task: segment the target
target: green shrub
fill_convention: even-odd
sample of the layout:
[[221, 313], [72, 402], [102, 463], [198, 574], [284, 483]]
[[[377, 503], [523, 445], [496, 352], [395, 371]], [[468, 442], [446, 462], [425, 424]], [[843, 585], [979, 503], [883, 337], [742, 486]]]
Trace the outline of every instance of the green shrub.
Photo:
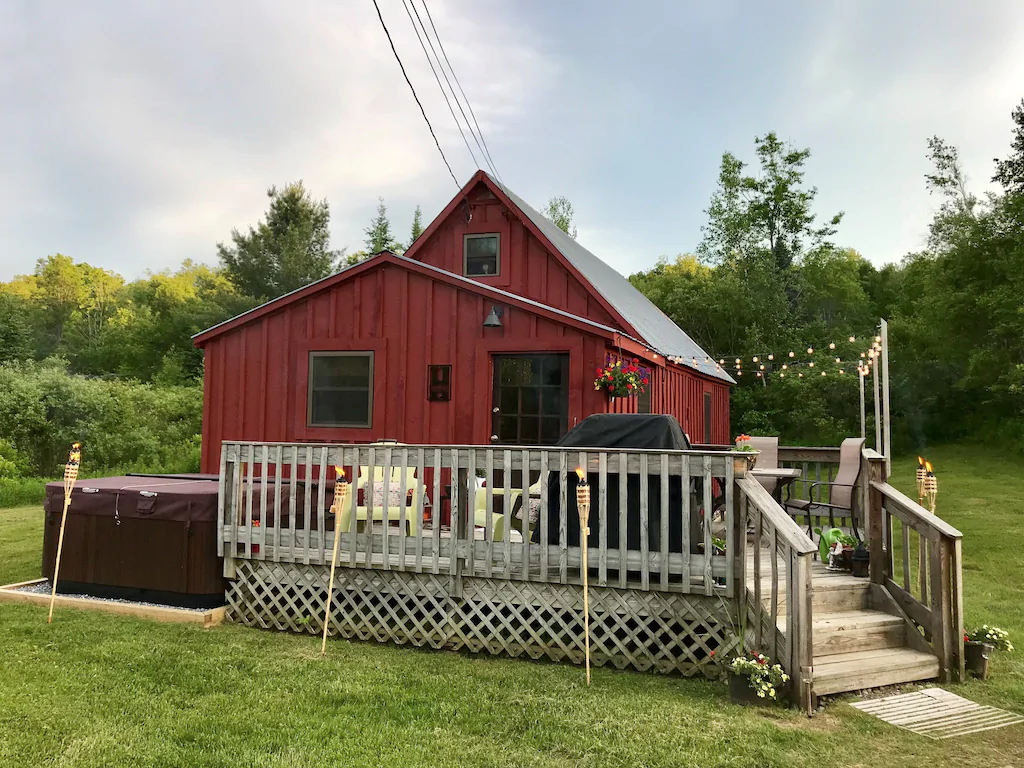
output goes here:
[[84, 377], [70, 374], [65, 360], [54, 358], [41, 362], [0, 365], [0, 460], [0, 477], [27, 476], [60, 478], [71, 442], [81, 441], [83, 449], [83, 474], [110, 473], [116, 469], [126, 471], [173, 472], [198, 471], [202, 407], [202, 390], [200, 385], [162, 386], [122, 380]]

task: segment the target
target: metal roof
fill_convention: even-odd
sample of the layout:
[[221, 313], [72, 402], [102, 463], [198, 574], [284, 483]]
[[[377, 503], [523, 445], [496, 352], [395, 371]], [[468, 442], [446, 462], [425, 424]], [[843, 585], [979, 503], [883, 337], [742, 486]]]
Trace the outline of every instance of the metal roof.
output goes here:
[[[730, 375], [716, 366], [716, 362], [694, 341], [642, 293], [631, 284], [628, 279], [581, 245], [503, 184], [489, 177], [556, 248], [641, 336], [650, 346], [668, 358], [679, 358], [676, 362], [713, 377], [735, 383]], [[692, 365], [693, 359], [697, 359], [697, 366]]]

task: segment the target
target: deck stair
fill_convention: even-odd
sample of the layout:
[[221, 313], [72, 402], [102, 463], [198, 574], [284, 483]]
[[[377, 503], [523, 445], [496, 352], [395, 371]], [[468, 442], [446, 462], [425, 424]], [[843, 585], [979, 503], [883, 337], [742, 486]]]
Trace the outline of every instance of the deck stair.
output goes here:
[[[812, 569], [813, 587], [813, 618], [812, 629], [814, 660], [814, 695], [825, 695], [932, 679], [939, 675], [939, 661], [933, 654], [912, 649], [908, 645], [906, 624], [902, 618], [873, 608], [869, 579], [854, 577], [847, 573], [829, 571], [823, 564], [815, 562]], [[780, 607], [779, 629], [785, 631], [786, 608], [783, 602]]]

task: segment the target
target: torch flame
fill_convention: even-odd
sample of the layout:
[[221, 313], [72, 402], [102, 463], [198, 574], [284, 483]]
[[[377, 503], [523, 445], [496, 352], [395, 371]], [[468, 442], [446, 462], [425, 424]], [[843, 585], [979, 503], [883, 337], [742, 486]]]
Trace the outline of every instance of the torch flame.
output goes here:
[[932, 462], [925, 462], [925, 467], [926, 471], [929, 475], [933, 473], [933, 467], [931, 463]]
[[345, 471], [344, 471], [343, 467], [335, 465], [335, 469], [338, 480], [344, 481], [346, 477]]
[[584, 473], [582, 467], [576, 467], [575, 471], [580, 481], [583, 482], [584, 480]]
[[81, 461], [81, 446], [79, 442], [74, 442], [69, 453], [69, 463], [76, 464]]
[[919, 463], [920, 466], [923, 466], [925, 462], [924, 463], [924, 459], [920, 456], [918, 456], [917, 459]]

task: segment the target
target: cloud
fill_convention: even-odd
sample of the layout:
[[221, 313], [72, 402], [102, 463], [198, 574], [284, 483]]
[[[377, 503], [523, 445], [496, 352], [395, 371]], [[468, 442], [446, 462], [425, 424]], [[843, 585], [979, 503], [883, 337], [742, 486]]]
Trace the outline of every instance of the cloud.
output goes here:
[[[371, 3], [352, 4], [313, 0], [285, 5], [236, 1], [153, 6], [128, 2], [105, 2], [101, 12], [87, 4], [43, 3], [2, 12], [12, 76], [0, 80], [0, 99], [17, 106], [17, 120], [0, 123], [0, 144], [14, 150], [0, 182], [3, 238], [0, 280], [30, 269], [36, 258], [57, 250], [131, 275], [175, 265], [184, 257], [212, 260], [215, 242], [229, 238], [230, 229], [254, 223], [266, 209], [265, 188], [301, 178], [315, 195], [331, 201], [336, 244], [358, 247], [377, 194], [396, 199], [399, 214], [424, 198], [445, 202], [455, 190], [388, 46]], [[496, 143], [544, 88], [545, 62], [516, 21], [499, 14], [464, 16], [431, 2], [435, 22], [483, 129]], [[411, 78], [460, 182], [475, 171], [399, 2], [381, 0], [382, 10]]]

